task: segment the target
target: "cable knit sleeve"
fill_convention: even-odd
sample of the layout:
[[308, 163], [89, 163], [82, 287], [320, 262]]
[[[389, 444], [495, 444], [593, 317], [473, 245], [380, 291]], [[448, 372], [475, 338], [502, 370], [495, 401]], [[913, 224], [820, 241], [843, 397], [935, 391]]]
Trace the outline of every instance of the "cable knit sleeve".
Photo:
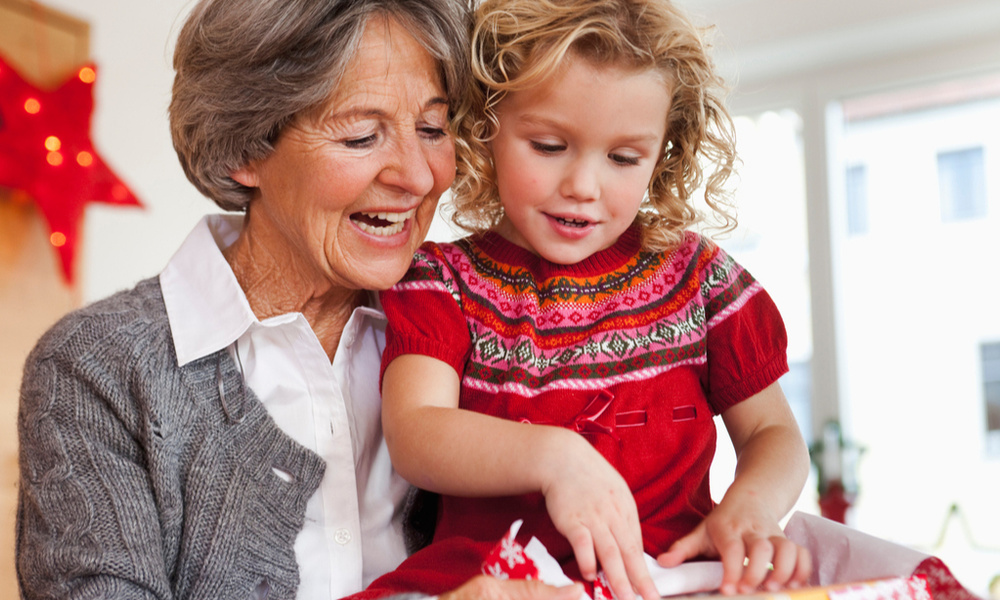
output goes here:
[[713, 255], [701, 272], [702, 295], [708, 327], [707, 340], [707, 382], [705, 387], [710, 404], [717, 413], [763, 390], [788, 371], [787, 358], [787, 337], [783, 321], [777, 308], [771, 298], [758, 282], [730, 256], [712, 243], [702, 247]]
[[[44, 335], [26, 362], [19, 410], [20, 476], [17, 523], [17, 571], [23, 599], [72, 599], [240, 600], [257, 597], [294, 598], [299, 581], [294, 542], [304, 522], [306, 505], [322, 479], [325, 463], [281, 431], [250, 388], [244, 388], [237, 364], [222, 350], [179, 367], [158, 279], [151, 278], [128, 290], [68, 315]], [[290, 476], [289, 481], [276, 475], [274, 468]]]
[[424, 243], [416, 254], [409, 270], [401, 281], [379, 296], [388, 319], [386, 348], [382, 360], [382, 373], [393, 359], [404, 354], [418, 354], [436, 358], [452, 366], [460, 376], [470, 353], [471, 337], [461, 309], [461, 297], [460, 282], [446, 259], [445, 252], [454, 246], [447, 244]]
[[[135, 429], [139, 424], [134, 411], [122, 410], [127, 378], [114, 378], [113, 369], [125, 369], [121, 353], [101, 348], [107, 331], [91, 327], [95, 319], [73, 313], [42, 338], [27, 361], [22, 384], [18, 422], [20, 453], [20, 474], [17, 537], [17, 562], [22, 598], [81, 598], [164, 599], [173, 597], [164, 556], [164, 543], [144, 452], [136, 440]], [[103, 353], [109, 360], [96, 360]]]

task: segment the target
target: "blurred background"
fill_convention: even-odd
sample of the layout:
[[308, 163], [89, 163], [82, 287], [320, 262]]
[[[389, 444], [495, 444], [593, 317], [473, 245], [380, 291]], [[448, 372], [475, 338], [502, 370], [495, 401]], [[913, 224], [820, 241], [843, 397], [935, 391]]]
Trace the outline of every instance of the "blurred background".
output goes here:
[[[836, 511], [852, 527], [941, 557], [969, 590], [988, 598], [990, 582], [1000, 574], [1000, 0], [678, 0], [697, 24], [709, 26], [714, 58], [730, 86], [742, 163], [737, 191], [740, 228], [718, 241], [761, 281], [782, 310], [789, 334], [791, 371], [781, 382], [813, 451], [816, 467], [796, 508], [809, 513]], [[142, 206], [127, 202], [115, 187], [107, 201], [85, 202], [67, 271], [64, 239], [53, 238], [40, 204], [14, 189], [0, 191], [0, 597], [15, 597], [13, 522], [16, 502], [16, 405], [21, 366], [37, 337], [65, 312], [157, 274], [199, 218], [215, 208], [186, 182], [171, 146], [167, 123], [173, 41], [192, 1], [76, 0], [0, 0], [0, 56], [34, 85], [46, 90], [75, 75], [87, 60], [96, 66], [91, 138], [97, 153]], [[713, 474], [713, 491], [718, 498], [732, 477], [733, 453], [723, 433]], [[454, 235], [444, 222], [437, 222], [430, 237], [441, 241]]]

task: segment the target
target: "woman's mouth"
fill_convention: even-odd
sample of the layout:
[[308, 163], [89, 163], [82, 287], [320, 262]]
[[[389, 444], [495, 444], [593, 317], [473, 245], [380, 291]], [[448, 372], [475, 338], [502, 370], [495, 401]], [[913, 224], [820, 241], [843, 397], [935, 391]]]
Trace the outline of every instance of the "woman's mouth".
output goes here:
[[403, 212], [361, 212], [350, 215], [351, 220], [363, 231], [372, 235], [385, 237], [395, 235], [403, 231], [407, 220], [413, 217], [416, 212], [416, 208]]

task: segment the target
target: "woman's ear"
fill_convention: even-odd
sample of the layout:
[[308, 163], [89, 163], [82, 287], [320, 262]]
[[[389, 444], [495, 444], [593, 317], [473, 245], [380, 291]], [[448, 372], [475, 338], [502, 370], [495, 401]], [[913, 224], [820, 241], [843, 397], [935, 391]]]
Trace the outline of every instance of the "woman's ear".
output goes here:
[[252, 165], [250, 165], [231, 172], [230, 176], [233, 180], [242, 185], [249, 188], [254, 188], [259, 186], [256, 170]]

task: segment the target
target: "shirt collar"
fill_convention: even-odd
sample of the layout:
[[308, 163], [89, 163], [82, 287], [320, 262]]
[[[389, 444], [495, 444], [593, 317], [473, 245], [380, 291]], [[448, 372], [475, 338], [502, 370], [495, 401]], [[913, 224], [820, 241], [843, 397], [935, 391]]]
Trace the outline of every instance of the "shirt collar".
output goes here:
[[179, 366], [209, 355], [230, 345], [258, 320], [254, 314], [222, 251], [236, 240], [242, 228], [243, 215], [227, 215], [217, 214], [203, 217], [170, 260], [160, 275], [160, 282]]
[[[160, 274], [160, 282], [179, 367], [212, 354], [232, 344], [250, 328], [260, 322], [252, 310], [222, 251], [236, 240], [242, 229], [243, 215], [214, 214], [204, 217], [194, 228]], [[368, 305], [356, 308], [347, 327], [359, 327], [358, 319], [367, 318], [383, 324], [386, 319], [377, 294], [368, 292]], [[266, 320], [272, 325], [285, 320], [291, 315], [284, 315]]]

